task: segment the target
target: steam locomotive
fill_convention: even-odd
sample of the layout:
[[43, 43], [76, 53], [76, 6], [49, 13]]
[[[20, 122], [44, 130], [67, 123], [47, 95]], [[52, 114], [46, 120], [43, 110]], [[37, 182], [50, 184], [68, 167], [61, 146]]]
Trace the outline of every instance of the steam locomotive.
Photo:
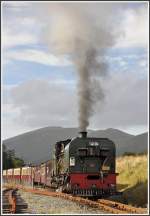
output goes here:
[[87, 197], [99, 197], [108, 196], [116, 193], [116, 179], [117, 173], [115, 173], [115, 144], [110, 140], [106, 138], [101, 138], [87, 137], [87, 132], [80, 132], [80, 136], [72, 139], [69, 139], [57, 142], [55, 145], [55, 149], [54, 158], [41, 164], [37, 166], [28, 167], [24, 167], [15, 169], [3, 170], [3, 180], [7, 182], [14, 181], [17, 183], [24, 184], [32, 185], [39, 184], [44, 186], [48, 186], [67, 193], [71, 193], [75, 195]]

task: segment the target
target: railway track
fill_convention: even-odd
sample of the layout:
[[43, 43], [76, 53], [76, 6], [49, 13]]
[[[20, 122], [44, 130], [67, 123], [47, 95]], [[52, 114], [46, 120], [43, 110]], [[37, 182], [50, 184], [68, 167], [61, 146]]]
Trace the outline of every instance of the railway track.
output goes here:
[[106, 212], [112, 213], [115, 214], [135, 214], [144, 214], [146, 213], [146, 209], [138, 208], [136, 208], [132, 206], [126, 205], [121, 203], [108, 200], [104, 199], [98, 199], [97, 201], [93, 201], [85, 198], [74, 196], [72, 196], [72, 195], [59, 192], [50, 191], [46, 189], [40, 189], [27, 188], [19, 185], [19, 186], [16, 187], [19, 189], [21, 189], [27, 192], [30, 192], [36, 194], [50, 196], [63, 198], [77, 203], [82, 205], [86, 205], [95, 208], [97, 208]]
[[118, 213], [120, 210], [123, 214], [123, 212], [136, 214], [136, 213], [138, 214], [142, 214], [146, 213], [146, 208], [145, 210], [141, 208], [138, 208], [131, 206], [121, 203], [109, 200], [104, 199], [100, 199], [96, 202], [98, 202], [102, 205], [105, 205], [111, 208], [112, 209], [112, 213], [117, 213], [115, 212], [117, 209]]
[[3, 213], [6, 214], [24, 213], [27, 213], [27, 211], [26, 211], [28, 206], [26, 205], [28, 204], [24, 202], [24, 201], [17, 192], [18, 189], [17, 188], [13, 189], [15, 188], [8, 188], [4, 190], [3, 191], [3, 199], [2, 197], [3, 202], [2, 207], [3, 205]]

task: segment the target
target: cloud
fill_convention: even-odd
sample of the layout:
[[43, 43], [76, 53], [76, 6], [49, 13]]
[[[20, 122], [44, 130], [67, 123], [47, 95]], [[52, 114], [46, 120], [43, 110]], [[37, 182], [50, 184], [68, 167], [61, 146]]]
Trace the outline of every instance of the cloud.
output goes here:
[[[13, 105], [14, 104], [9, 103], [4, 103], [6, 104], [3, 104], [2, 110], [4, 116], [6, 116], [4, 117], [9, 116], [9, 119], [13, 119], [14, 117], [19, 115], [20, 113], [20, 108]], [[12, 111], [13, 109], [13, 113]]]
[[[75, 95], [74, 88], [74, 82], [71, 80], [67, 81], [67, 80], [58, 79], [53, 82], [53, 80], [48, 81], [46, 80], [34, 80], [23, 83], [19, 85], [7, 85], [3, 86], [3, 95], [2, 118], [2, 138], [4, 139], [35, 129], [45, 126], [49, 126], [65, 125], [72, 126], [72, 119], [75, 123], [77, 118], [75, 111], [75, 107], [76, 107], [74, 99]], [[70, 103], [72, 107], [69, 109]]]
[[7, 57], [10, 61], [12, 60], [23, 61], [27, 61], [41, 64], [55, 66], [67, 66], [71, 64], [67, 59], [63, 57], [59, 58], [47, 52], [41, 51], [42, 50], [29, 49], [25, 49], [23, 50], [9, 51], [7, 55]]
[[147, 125], [148, 117], [148, 113], [147, 115], [148, 110], [147, 97], [147, 80], [146, 78], [142, 79], [137, 78], [134, 74], [128, 72], [128, 73], [121, 74], [123, 73], [112, 75], [111, 79], [107, 80], [107, 83], [104, 83], [104, 87], [106, 92], [106, 98], [105, 105], [99, 104], [99, 106], [97, 107], [95, 116], [93, 117], [91, 126], [94, 127], [101, 127], [101, 126], [105, 128], [110, 127], [122, 128], [125, 127], [130, 127], [142, 125]]
[[[11, 93], [12, 89], [17, 87], [17, 85], [2, 85], [2, 90], [3, 88], [2, 95], [2, 104], [3, 104], [1, 108], [3, 109], [1, 111], [2, 115], [1, 134], [2, 140], [7, 138], [15, 136], [19, 134], [27, 132], [33, 130], [33, 127], [25, 126], [25, 125], [23, 126], [15, 120], [20, 116], [21, 112], [19, 105], [18, 107], [12, 103]], [[37, 129], [36, 127], [35, 129]]]
[[22, 2], [16, 1], [7, 1], [2, 3], [4, 4], [2, 5], [9, 7], [11, 7], [11, 9], [14, 8], [19, 8], [17, 7], [21, 8], [25, 6], [30, 6], [28, 5], [32, 4], [26, 1], [20, 1]]
[[148, 132], [148, 125], [144, 125], [146, 124], [142, 125], [133, 125], [130, 127], [126, 126], [118, 128], [118, 129], [122, 130], [127, 133], [129, 133], [134, 135], [138, 135], [143, 133]]
[[72, 118], [74, 123], [76, 119], [75, 115], [76, 111], [75, 109], [76, 105], [75, 94], [73, 90], [68, 91], [68, 89], [64, 84], [60, 85], [51, 83], [45, 80], [33, 80], [22, 84], [12, 90], [11, 96], [13, 100], [15, 106], [20, 108], [21, 114], [18, 120], [22, 124], [27, 125], [25, 126], [40, 127], [50, 125], [59, 125], [72, 124]]
[[123, 68], [123, 67], [127, 66], [128, 62], [125, 58], [124, 56], [110, 56], [112, 55], [108, 56], [108, 55], [104, 57], [105, 61], [108, 61], [110, 65], [115, 65], [116, 66], [117, 65]]
[[[36, 43], [38, 39], [41, 43], [43, 40], [41, 35], [47, 28], [51, 28], [51, 22], [53, 23], [52, 15], [54, 11], [53, 8], [55, 9], [55, 14], [57, 11], [57, 6], [62, 4], [53, 3], [41, 2], [40, 3], [18, 2], [13, 1], [4, 3], [2, 9], [4, 10], [3, 15], [3, 30], [5, 31], [9, 29], [9, 32], [4, 32], [4, 44], [8, 47], [16, 46], [18, 44]], [[112, 18], [112, 23], [108, 23], [111, 25], [116, 25], [115, 29], [116, 33], [116, 47], [131, 47], [140, 46], [144, 47], [148, 45], [148, 30], [149, 32], [148, 23], [148, 5], [146, 2], [135, 6], [127, 7], [127, 5], [130, 6], [130, 4], [119, 3], [121, 4], [111, 3], [107, 4], [108, 8], [108, 15], [112, 8], [116, 14]], [[84, 3], [84, 5], [80, 3], [76, 3], [73, 7], [83, 6], [87, 8], [90, 12], [96, 18], [95, 22], [97, 26], [101, 23], [100, 17], [104, 19], [102, 23], [106, 22], [105, 16], [101, 17], [99, 13], [102, 3], [93, 3], [92, 5], [88, 3]], [[70, 3], [65, 5], [67, 7], [72, 4]], [[47, 20], [47, 14], [49, 14], [49, 18]]]
[[[69, 60], [65, 58], [57, 58], [52, 54], [51, 54], [46, 51], [40, 49], [45, 45], [42, 42], [41, 37], [41, 33], [43, 25], [43, 23], [42, 22], [38, 22], [36, 15], [33, 13], [32, 15], [28, 10], [26, 15], [25, 13], [26, 9], [26, 7], [31, 10], [33, 6], [32, 4], [27, 4], [24, 2], [25, 4], [15, 2], [11, 3], [11, 1], [9, 5], [9, 3], [5, 5], [6, 9], [6, 12], [4, 13], [3, 20], [2, 36], [3, 58], [3, 64], [7, 65], [9, 63], [15, 61], [13, 60], [21, 61], [25, 61], [37, 63], [47, 65], [56, 66], [60, 65], [65, 66], [70, 64]], [[35, 46], [38, 48], [33, 48], [28, 49], [28, 47], [32, 47]], [[8, 8], [12, 12], [9, 14]], [[17, 12], [16, 10], [17, 7]]]
[[[15, 136], [16, 136], [23, 133], [33, 130], [33, 127], [26, 126], [22, 126], [15, 121], [15, 115], [14, 117], [10, 116], [12, 117], [9, 116], [12, 115], [12, 110], [14, 110], [14, 108], [10, 108], [12, 109], [11, 111], [11, 115], [10, 113], [8, 114], [3, 115], [3, 119], [1, 127], [2, 128], [1, 130], [1, 134], [2, 140]], [[37, 129], [36, 127], [35, 129]]]
[[3, 33], [2, 36], [2, 46], [5, 48], [10, 48], [21, 45], [25, 45], [36, 44], [38, 41], [37, 37], [33, 34], [32, 34], [25, 32], [27, 33], [23, 32], [25, 33], [19, 33], [16, 35], [15, 33], [9, 32], [7, 33]]
[[[77, 126], [77, 98], [74, 89], [68, 89], [66, 84], [58, 84], [50, 83], [45, 80], [32, 80], [21, 84], [11, 89], [11, 96], [13, 103], [13, 107], [20, 110], [20, 114], [17, 114], [14, 121], [21, 125], [25, 127], [35, 128], [42, 127], [50, 125], [57, 126]], [[103, 85], [105, 86], [107, 93], [105, 104], [103, 105], [99, 103], [95, 111], [94, 116], [91, 120], [91, 128], [119, 127], [131, 127], [134, 125], [147, 125], [147, 81], [144, 79], [136, 79], [135, 76], [124, 75], [113, 76], [110, 80], [104, 81]]]
[[139, 61], [139, 66], [143, 67], [147, 67], [147, 60], [145, 59], [143, 59]]
[[[8, 49], [13, 48], [17, 46], [31, 45], [38, 44], [40, 40], [40, 35], [39, 33], [42, 23], [38, 24], [36, 18], [28, 13], [30, 11], [26, 11], [26, 8], [24, 4], [15, 4], [11, 3], [9, 4], [3, 4], [2, 10], [3, 14], [2, 19], [2, 46], [4, 49]], [[28, 14], [25, 14], [25, 10], [27, 13]], [[31, 7], [32, 6], [28, 7], [31, 8]]]
[[129, 8], [126, 10], [122, 11], [122, 15], [121, 24], [122, 28], [119, 30], [123, 33], [119, 36], [117, 43], [116, 42], [116, 47], [147, 47], [148, 45], [148, 39], [149, 33], [148, 35], [149, 30], [148, 19], [148, 5], [149, 4], [145, 3], [144, 4], [134, 8]]

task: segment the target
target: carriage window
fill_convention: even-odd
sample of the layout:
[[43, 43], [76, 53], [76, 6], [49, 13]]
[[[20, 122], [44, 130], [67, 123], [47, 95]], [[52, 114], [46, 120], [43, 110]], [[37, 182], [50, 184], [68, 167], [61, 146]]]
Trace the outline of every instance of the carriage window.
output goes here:
[[80, 148], [82, 149], [78, 149], [78, 155], [82, 157], [87, 155], [87, 149], [85, 148]]

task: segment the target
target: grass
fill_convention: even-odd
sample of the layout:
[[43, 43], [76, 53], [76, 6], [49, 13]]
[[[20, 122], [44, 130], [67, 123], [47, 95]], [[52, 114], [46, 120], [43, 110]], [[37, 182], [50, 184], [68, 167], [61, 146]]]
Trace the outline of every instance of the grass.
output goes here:
[[116, 170], [119, 174], [117, 178], [117, 190], [123, 192], [123, 199], [129, 204], [139, 207], [147, 207], [148, 186], [147, 181], [148, 183], [148, 161], [146, 153], [145, 155], [136, 155], [124, 156], [117, 158], [116, 165]]

